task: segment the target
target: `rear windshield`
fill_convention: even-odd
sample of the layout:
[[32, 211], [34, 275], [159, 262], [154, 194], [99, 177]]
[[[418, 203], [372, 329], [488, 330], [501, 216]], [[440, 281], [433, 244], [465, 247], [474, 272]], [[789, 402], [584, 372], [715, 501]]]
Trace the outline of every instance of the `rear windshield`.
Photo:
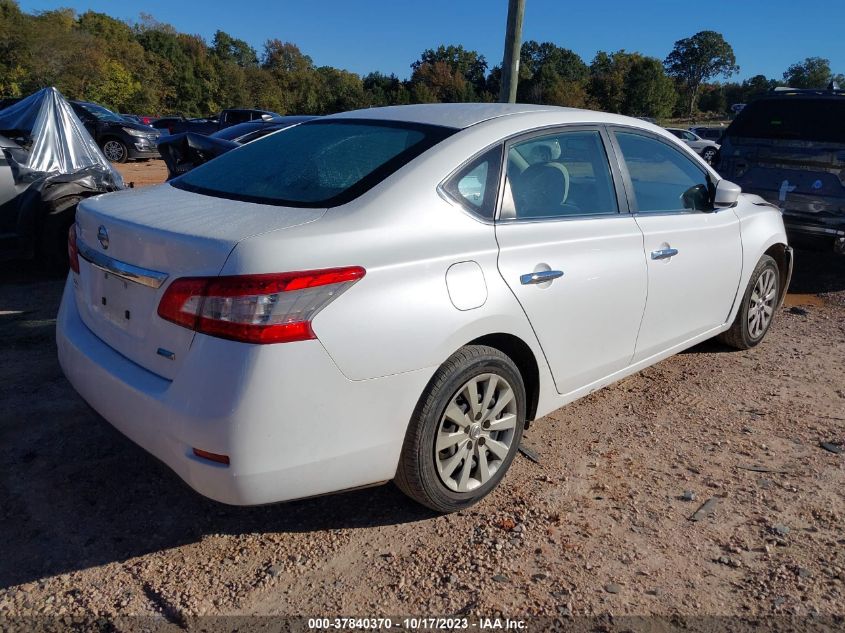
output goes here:
[[728, 130], [729, 136], [769, 139], [799, 140], [823, 142], [845, 143], [845, 98], [785, 98], [783, 99], [766, 99], [755, 102], [745, 107]]
[[225, 154], [172, 181], [173, 186], [201, 194], [246, 201], [300, 207], [331, 207], [348, 202], [371, 188], [417, 156], [457, 131], [451, 128], [397, 122], [344, 119], [336, 120], [312, 121], [266, 137]]

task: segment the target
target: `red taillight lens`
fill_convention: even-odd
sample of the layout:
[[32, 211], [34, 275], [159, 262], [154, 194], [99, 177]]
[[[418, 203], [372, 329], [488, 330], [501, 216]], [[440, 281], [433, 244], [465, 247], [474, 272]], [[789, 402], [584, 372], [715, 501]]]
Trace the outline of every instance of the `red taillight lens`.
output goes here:
[[73, 272], [79, 274], [80, 270], [79, 266], [77, 240], [76, 224], [73, 224], [70, 228], [68, 234], [68, 256], [70, 268]]
[[179, 278], [169, 285], [159, 305], [158, 315], [164, 319], [193, 330], [213, 336], [245, 342], [262, 344], [300, 341], [316, 338], [310, 324], [316, 314], [353, 284], [366, 274], [362, 267], [341, 268], [299, 272], [201, 278]]
[[226, 465], [228, 466], [230, 464], [230, 460], [229, 456], [225, 455], [217, 454], [202, 450], [201, 449], [193, 448], [192, 450], [194, 455], [201, 458], [214, 462]]

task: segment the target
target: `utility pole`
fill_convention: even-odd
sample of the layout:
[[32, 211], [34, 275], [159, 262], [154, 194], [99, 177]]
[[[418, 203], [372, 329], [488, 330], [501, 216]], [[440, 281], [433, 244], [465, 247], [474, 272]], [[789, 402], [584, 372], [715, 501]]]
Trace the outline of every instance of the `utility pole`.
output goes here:
[[503, 103], [515, 103], [517, 90], [522, 30], [525, 4], [525, 0], [509, 0], [506, 35], [501, 77], [501, 85], [499, 101]]

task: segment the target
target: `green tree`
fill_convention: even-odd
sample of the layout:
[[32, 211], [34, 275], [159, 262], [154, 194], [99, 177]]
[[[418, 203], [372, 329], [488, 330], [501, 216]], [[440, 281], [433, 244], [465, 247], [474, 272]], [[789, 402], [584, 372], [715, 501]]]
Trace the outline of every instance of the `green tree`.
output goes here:
[[587, 79], [589, 72], [587, 66], [579, 56], [571, 50], [560, 47], [550, 42], [539, 43], [531, 40], [523, 43], [520, 52], [520, 72], [518, 87], [518, 99], [526, 102], [577, 107], [583, 107], [587, 101]]
[[589, 92], [592, 105], [602, 110], [636, 116], [647, 116], [657, 118], [666, 118], [671, 115], [677, 99], [677, 94], [674, 83], [666, 74], [659, 59], [621, 50], [613, 53], [601, 51], [596, 55], [589, 68]]
[[12, 0], [0, 0], [0, 95], [9, 96], [21, 96], [24, 84], [28, 76], [27, 60], [28, 46], [30, 42], [29, 29], [30, 20], [21, 12], [17, 3]]
[[733, 49], [720, 33], [713, 31], [702, 31], [690, 37], [676, 41], [673, 49], [664, 61], [666, 72], [677, 81], [686, 95], [689, 117], [693, 116], [700, 87], [705, 82], [718, 76], [728, 77], [739, 70]]
[[420, 59], [411, 64], [413, 74], [417, 75], [422, 66], [427, 65], [428, 67], [422, 74], [429, 74], [433, 72], [441, 75], [444, 71], [441, 66], [434, 70], [435, 65], [442, 64], [449, 68], [449, 74], [453, 77], [460, 75], [464, 83], [472, 86], [476, 96], [480, 97], [486, 86], [486, 79], [487, 63], [484, 56], [473, 50], [464, 49], [462, 45], [453, 45], [445, 46], [441, 45], [436, 49], [427, 49], [421, 54]]
[[821, 57], [808, 57], [804, 61], [791, 65], [783, 74], [784, 83], [789, 87], [801, 89], [822, 89], [826, 87], [833, 78], [829, 60]]
[[410, 94], [405, 83], [393, 74], [389, 76], [379, 72], [371, 72], [363, 78], [363, 87], [368, 97], [370, 105], [375, 106], [400, 105], [408, 104], [410, 100]]
[[364, 90], [363, 83], [359, 75], [348, 71], [338, 69], [328, 66], [324, 66], [315, 69], [321, 81], [319, 93], [320, 97], [317, 113], [322, 114], [329, 114], [366, 107], [368, 100]]
[[140, 90], [140, 84], [126, 68], [116, 60], [105, 59], [96, 80], [88, 87], [86, 96], [89, 100], [99, 103], [119, 112], [125, 112], [129, 110], [136, 93]]
[[625, 85], [627, 76], [630, 69], [631, 56], [623, 50], [613, 53], [599, 51], [591, 63], [589, 69], [589, 92], [594, 105], [601, 110], [616, 113], [621, 113], [625, 97]]
[[727, 99], [724, 85], [717, 83], [703, 84], [701, 88], [698, 103], [700, 111], [707, 113], [716, 113], [720, 114], [725, 113], [728, 109]]
[[321, 80], [314, 67], [312, 59], [306, 55], [293, 43], [273, 39], [266, 42], [261, 67], [269, 71], [271, 76], [279, 85], [283, 100], [283, 109], [280, 113], [303, 114], [317, 114], [320, 110], [320, 91]]
[[219, 59], [225, 62], [231, 62], [241, 67], [254, 67], [258, 65], [258, 58], [255, 49], [243, 40], [234, 38], [219, 29], [213, 36], [211, 48], [214, 55]]
[[433, 62], [423, 62], [416, 65], [411, 79], [413, 100], [417, 102], [453, 102], [476, 101], [476, 95], [472, 84], [468, 82], [463, 74], [445, 61], [435, 61]]
[[632, 116], [646, 116], [661, 119], [671, 117], [677, 98], [674, 82], [666, 75], [659, 59], [633, 54], [624, 85], [623, 113]]

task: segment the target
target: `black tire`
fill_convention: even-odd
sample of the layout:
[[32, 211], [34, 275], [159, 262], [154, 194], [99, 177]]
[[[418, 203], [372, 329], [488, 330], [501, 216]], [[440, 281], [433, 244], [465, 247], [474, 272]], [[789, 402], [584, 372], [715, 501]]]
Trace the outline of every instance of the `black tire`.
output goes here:
[[702, 153], [702, 157], [707, 163], [712, 165], [717, 152], [715, 148], [708, 148]]
[[81, 199], [81, 196], [67, 196], [56, 200], [49, 203], [48, 215], [45, 216], [41, 234], [38, 242], [37, 257], [44, 272], [49, 273], [63, 274], [67, 272], [69, 266], [68, 255], [68, 232], [75, 219], [76, 207]]
[[114, 137], [109, 137], [104, 140], [101, 149], [108, 160], [113, 163], [125, 163], [128, 159], [128, 149], [125, 143], [119, 139]]
[[[518, 368], [508, 356], [494, 348], [478, 345], [470, 345], [459, 350], [440, 367], [428, 385], [415, 410], [406, 435], [395, 479], [396, 485], [407, 495], [419, 503], [438, 512], [449, 513], [469, 507], [487, 495], [503, 478], [516, 454], [525, 425], [526, 397], [524, 384]], [[506, 381], [514, 396], [516, 421], [507, 455], [486, 482], [467, 492], [459, 492], [449, 489], [438, 473], [435, 441], [447, 407], [471, 378], [491, 373]], [[484, 445], [476, 439], [476, 453]]]
[[[774, 311], [780, 303], [780, 271], [774, 259], [767, 255], [763, 255], [752, 273], [750, 280], [742, 299], [741, 305], [731, 328], [718, 336], [719, 340], [728, 345], [740, 350], [748, 349], [756, 346], [762, 341], [769, 329], [774, 319]], [[759, 333], [753, 335], [749, 328], [749, 311], [751, 307], [755, 286], [766, 271], [773, 271], [775, 283], [775, 293], [772, 303], [773, 312], [770, 319]]]

